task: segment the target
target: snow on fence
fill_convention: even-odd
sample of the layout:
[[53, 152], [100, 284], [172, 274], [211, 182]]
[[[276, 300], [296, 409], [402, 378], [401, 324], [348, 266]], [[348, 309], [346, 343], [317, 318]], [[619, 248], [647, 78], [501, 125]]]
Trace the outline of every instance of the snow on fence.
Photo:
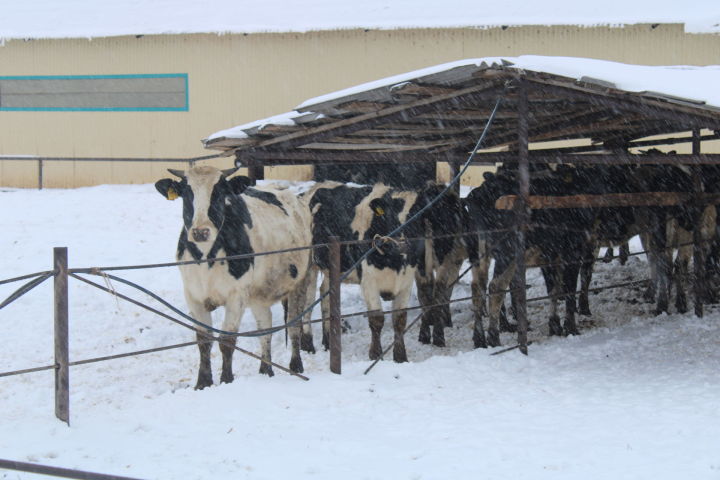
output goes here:
[[[143, 287], [108, 273], [114, 271], [169, 267], [193, 263], [203, 263], [207, 260], [110, 267], [78, 268], [68, 268], [68, 252], [66, 247], [55, 247], [54, 252], [54, 265], [52, 270], [29, 274], [0, 281], [0, 285], [31, 279], [0, 304], [1, 310], [51, 277], [54, 281], [55, 364], [0, 373], [0, 377], [20, 375], [48, 370], [55, 370], [55, 413], [58, 419], [69, 424], [69, 371], [70, 367], [196, 345], [199, 341], [194, 341], [137, 351], [75, 361], [69, 361], [68, 328], [69, 319], [68, 308], [68, 282], [70, 278], [81, 281], [145, 309], [153, 313], [196, 332], [205, 333], [195, 326], [116, 291], [109, 284], [110, 280], [125, 283], [149, 295], [187, 320], [199, 323], [178, 309]], [[329, 320], [330, 371], [341, 374], [341, 319], [371, 313], [366, 311], [341, 314], [340, 263], [340, 245], [369, 244], [370, 240], [342, 241], [333, 236], [329, 243], [291, 249], [232, 256], [212, 261], [228, 260], [281, 253], [291, 250], [330, 248], [330, 288], [328, 292], [322, 292], [320, 297], [310, 306], [310, 310], [327, 294], [330, 301], [329, 317], [310, 320], [311, 324]], [[452, 299], [444, 303], [408, 307], [403, 309], [383, 311], [383, 314], [404, 311], [422, 310], [416, 318], [406, 326], [405, 333], [409, 330], [422, 318], [423, 312], [435, 307], [490, 297], [487, 292], [478, 295]], [[262, 336], [286, 329], [289, 323], [300, 321], [307, 310], [281, 327], [237, 333], [237, 336]], [[649, 279], [643, 279], [591, 288], [591, 292], [627, 287], [644, 283]], [[100, 276], [108, 281], [107, 287], [83, 278], [82, 274]], [[547, 300], [568, 295], [564, 293], [531, 298], [527, 302]], [[307, 377], [271, 362], [274, 367], [307, 381]], [[468, 235], [479, 235], [483, 231], [436, 236], [432, 238], [447, 238]], [[234, 345], [237, 351], [262, 361], [262, 357]], [[458, 275], [453, 286], [472, 268], [468, 267]], [[494, 352], [493, 355], [517, 348], [519, 344]], [[208, 333], [206, 341], [211, 342], [219, 339]], [[390, 344], [379, 358], [384, 357], [394, 345]], [[539, 268], [551, 264], [528, 265], [528, 268]], [[378, 358], [364, 373], [369, 372], [379, 360]], [[632, 256], [648, 253], [641, 251], [628, 254]], [[513, 293], [512, 288], [500, 293]]]

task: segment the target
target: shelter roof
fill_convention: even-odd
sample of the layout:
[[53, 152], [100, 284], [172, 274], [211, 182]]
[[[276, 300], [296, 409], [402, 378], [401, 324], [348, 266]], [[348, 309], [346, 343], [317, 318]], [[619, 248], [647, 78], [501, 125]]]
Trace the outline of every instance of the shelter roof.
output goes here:
[[[305, 101], [290, 112], [214, 133], [204, 140], [205, 147], [234, 153], [241, 159], [259, 160], [268, 165], [307, 163], [411, 161], [463, 161], [473, 148], [498, 98], [502, 98], [500, 107], [483, 145], [487, 148], [515, 149], [518, 139], [518, 105], [521, 85], [528, 98], [529, 141], [533, 143], [570, 140], [585, 140], [587, 144], [562, 153], [601, 153], [654, 144], [639, 141], [649, 136], [709, 129], [713, 138], [720, 136], [720, 66], [700, 67], [681, 66], [651, 67], [580, 58], [523, 56], [510, 58], [497, 57], [463, 60], [431, 67], [361, 85]], [[479, 162], [493, 163], [497, 158], [488, 155], [479, 157]]]

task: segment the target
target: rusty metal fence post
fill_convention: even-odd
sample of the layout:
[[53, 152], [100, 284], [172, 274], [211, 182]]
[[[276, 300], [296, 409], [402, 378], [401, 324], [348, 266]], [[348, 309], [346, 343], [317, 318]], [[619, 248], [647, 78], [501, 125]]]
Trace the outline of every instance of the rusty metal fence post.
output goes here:
[[54, 268], [55, 272], [54, 285], [54, 314], [55, 378], [55, 414], [57, 418], [69, 425], [69, 358], [68, 299], [68, 254], [67, 247], [55, 247], [54, 252]]
[[330, 365], [330, 370], [332, 373], [341, 374], [341, 325], [340, 316], [341, 312], [340, 299], [340, 286], [341, 264], [340, 245], [338, 237], [330, 237], [329, 248], [330, 269], [329, 270], [329, 285], [330, 322], [329, 335]]

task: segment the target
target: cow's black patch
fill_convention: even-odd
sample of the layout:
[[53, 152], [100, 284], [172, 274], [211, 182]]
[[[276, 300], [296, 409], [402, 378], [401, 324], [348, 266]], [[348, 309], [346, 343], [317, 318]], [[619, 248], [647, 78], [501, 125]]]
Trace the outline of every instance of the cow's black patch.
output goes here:
[[[352, 230], [351, 225], [357, 205], [372, 191], [372, 187], [357, 187], [337, 186], [330, 188], [319, 188], [313, 195], [310, 201], [310, 209], [315, 212], [313, 216], [313, 244], [319, 244], [328, 243], [331, 236], [337, 236], [341, 241], [358, 240], [357, 236]], [[347, 271], [364, 252], [363, 247], [368, 248], [370, 246], [347, 245], [341, 245], [341, 271]], [[325, 270], [329, 269], [329, 252], [327, 248], [314, 249], [314, 260], [319, 267]], [[358, 267], [358, 275], [362, 273]]]
[[[214, 185], [209, 206], [208, 217], [218, 230], [218, 235], [206, 258], [211, 260], [217, 257], [221, 249], [226, 256], [233, 256], [254, 253], [246, 230], [253, 226], [250, 213], [241, 195], [237, 195], [233, 193], [224, 179]], [[191, 227], [194, 214], [194, 196], [192, 190], [183, 178], [181, 193], [183, 201], [183, 221], [185, 226], [180, 233], [177, 254], [180, 259], [186, 250], [196, 260], [201, 260], [203, 256], [202, 251], [187, 237], [187, 229]], [[254, 264], [254, 258], [244, 258], [228, 260], [228, 268], [231, 275], [236, 278], [240, 278]], [[215, 262], [209, 260], [207, 268], [212, 268]]]
[[[213, 247], [209, 253], [208, 258], [215, 258], [221, 248], [228, 257], [254, 253], [247, 231], [253, 224], [247, 205], [241, 196], [228, 196], [226, 205], [224, 222]], [[254, 263], [254, 257], [228, 260], [228, 267], [230, 274], [237, 279], [247, 272]]]
[[276, 195], [270, 192], [263, 191], [252, 188], [248, 188], [242, 193], [254, 198], [256, 198], [265, 202], [276, 206], [282, 210], [285, 215], [288, 215], [282, 203], [278, 200]]
[[[311, 210], [315, 210], [313, 226], [313, 244], [327, 243], [330, 236], [337, 236], [341, 240], [358, 240], [357, 234], [352, 231], [351, 223], [355, 217], [357, 207], [372, 191], [372, 186], [360, 187], [337, 186], [330, 188], [320, 188], [314, 193], [310, 203]], [[341, 269], [346, 272], [372, 245], [372, 240], [376, 235], [385, 236], [400, 225], [399, 214], [405, 207], [405, 200], [391, 197], [395, 190], [390, 190], [380, 197], [373, 198], [369, 205], [371, 212], [363, 212], [372, 215], [370, 224], [363, 237], [368, 243], [357, 245], [342, 245], [341, 250]], [[401, 253], [397, 246], [391, 242], [385, 244], [381, 252], [373, 251], [366, 259], [367, 263], [379, 269], [389, 268], [399, 272], [405, 265], [416, 266], [424, 254], [424, 244], [422, 240], [413, 240], [406, 253]], [[328, 249], [317, 249], [314, 255], [315, 262], [323, 269], [329, 269], [329, 260]], [[422, 232], [416, 221], [401, 233], [404, 237], [419, 238]], [[362, 277], [362, 268], [357, 266], [357, 274]], [[420, 207], [412, 206], [410, 211], [416, 211]]]
[[296, 265], [292, 264], [290, 264], [289, 267], [289, 272], [292, 278], [297, 278], [298, 272]]

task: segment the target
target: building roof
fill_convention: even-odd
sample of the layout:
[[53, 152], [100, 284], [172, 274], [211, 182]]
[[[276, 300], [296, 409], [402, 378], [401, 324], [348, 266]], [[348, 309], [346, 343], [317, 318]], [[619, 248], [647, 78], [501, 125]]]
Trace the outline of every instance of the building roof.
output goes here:
[[542, 2], [528, 2], [524, 0], [448, 0], [441, 2], [422, 0], [309, 0], [300, 1], [284, 0], [209, 0], [202, 2], [194, 0], [23, 0], [1, 0], [0, 37], [5, 39], [46, 38], [86, 38], [129, 35], [212, 33], [300, 32], [343, 29], [370, 29], [484, 27], [527, 25], [576, 25], [587, 26], [650, 23], [683, 23], [687, 32], [695, 33], [720, 32], [720, 11], [715, 0], [689, 0], [682, 2], [671, 0], [608, 0], [601, 2], [580, 2], [576, 0], [546, 0]]
[[[498, 98], [504, 98], [483, 147], [505, 147], [512, 150], [517, 142], [519, 86], [523, 84], [528, 93], [529, 111], [529, 142], [540, 142], [579, 139], [589, 140], [589, 145], [574, 152], [583, 153], [644, 145], [636, 141], [652, 135], [681, 133], [694, 129], [711, 129], [715, 138], [720, 131], [720, 66], [700, 67], [680, 66], [652, 67], [580, 58], [523, 56], [519, 57], [470, 59], [435, 66], [383, 79], [305, 101], [290, 112], [214, 133], [204, 141], [206, 147], [235, 153], [241, 158], [257, 160], [267, 164], [404, 161], [458, 161], [467, 157], [488, 120], [492, 108]], [[487, 157], [488, 164], [497, 160], [493, 157]]]

